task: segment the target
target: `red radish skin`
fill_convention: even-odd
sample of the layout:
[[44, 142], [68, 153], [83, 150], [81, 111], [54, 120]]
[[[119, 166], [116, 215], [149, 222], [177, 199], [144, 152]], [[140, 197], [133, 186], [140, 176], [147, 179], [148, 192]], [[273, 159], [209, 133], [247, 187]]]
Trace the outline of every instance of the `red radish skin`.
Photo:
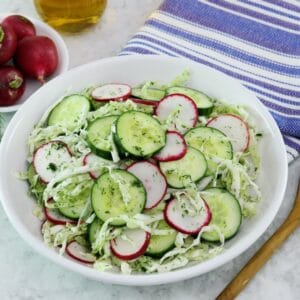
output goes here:
[[10, 60], [14, 55], [16, 51], [17, 47], [17, 36], [10, 25], [6, 24], [1, 24], [0, 27], [0, 65], [4, 64]]
[[22, 39], [18, 44], [18, 45], [15, 57], [15, 63], [26, 76], [37, 79], [43, 84], [45, 83], [45, 78], [53, 74], [57, 68], [58, 64], [58, 54], [57, 49], [54, 42], [49, 38], [45, 36], [27, 36]]
[[178, 200], [174, 199], [171, 199], [167, 204], [164, 210], [164, 218], [165, 220], [169, 225], [170, 226], [175, 229], [179, 232], [190, 235], [198, 234], [204, 226], [206, 226], [210, 223], [212, 216], [211, 212], [206, 202], [202, 199], [203, 200], [206, 212], [205, 211], [206, 215], [203, 221], [198, 227], [193, 230], [187, 230], [179, 226], [176, 222], [176, 220], [172, 220], [172, 219], [169, 215], [169, 211], [173, 209], [175, 204], [174, 203]]
[[67, 245], [66, 249], [66, 253], [71, 257], [76, 260], [86, 264], [91, 264], [95, 262], [96, 258], [96, 257], [91, 254], [91, 260], [88, 260], [82, 256], [81, 252], [85, 252], [87, 249], [79, 244], [74, 240]]
[[12, 15], [7, 17], [3, 20], [2, 24], [11, 26], [16, 35], [18, 40], [20, 40], [25, 37], [28, 36], [34, 36], [36, 35], [36, 31], [34, 26], [32, 22], [28, 19], [20, 15]]
[[[119, 249], [118, 248], [118, 238], [113, 239], [110, 243], [112, 253], [117, 257], [122, 260], [132, 260], [137, 258], [145, 253], [150, 242], [151, 235], [149, 232], [145, 231], [144, 230], [145, 234], [144, 239], [142, 244], [140, 245], [139, 246], [137, 250], [132, 253], [128, 254], [121, 253]], [[143, 230], [141, 229], [127, 229], [128, 231], [133, 230]]]
[[[146, 190], [147, 196], [147, 201], [144, 209], [150, 209], [156, 207], [162, 200], [165, 196], [167, 192], [167, 181], [164, 175], [161, 171], [157, 165], [149, 161], [138, 161], [140, 162], [135, 162], [131, 164], [131, 165], [127, 167], [127, 171], [128, 171], [135, 175], [143, 184]], [[148, 171], [149, 170], [148, 174], [144, 174], [148, 167]]]
[[227, 135], [232, 138], [234, 137], [227, 134], [229, 133], [225, 130], [223, 131], [221, 130], [223, 129], [218, 126], [214, 126], [214, 123], [221, 118], [225, 118], [229, 117], [239, 121], [240, 124], [242, 125], [245, 136], [243, 136], [245, 139], [245, 141], [242, 146], [238, 145], [240, 143], [233, 143], [233, 147], [235, 152], [244, 152], [248, 149], [250, 142], [250, 136], [249, 127], [247, 123], [238, 116], [233, 114], [222, 114], [211, 119], [207, 122], [206, 126], [211, 127], [218, 129], [224, 133], [226, 135]]
[[0, 68], [0, 106], [9, 106], [14, 104], [20, 99], [23, 94], [25, 90], [25, 80], [23, 76], [20, 71], [13, 67], [7, 66], [3, 66], [1, 67]]
[[[94, 158], [98, 157], [93, 153], [91, 152], [86, 155], [85, 156], [83, 159], [83, 165], [88, 165], [89, 159], [91, 159], [91, 157], [96, 157]], [[89, 174], [92, 179], [96, 179], [101, 175], [100, 173], [95, 171], [91, 171], [90, 173], [89, 171]]]
[[97, 87], [92, 91], [91, 95], [94, 100], [98, 102], [120, 101], [125, 101], [130, 97], [131, 93], [131, 88], [129, 85], [120, 83], [108, 83], [110, 84], [105, 84], [101, 86]]
[[185, 95], [178, 93], [174, 93], [176, 94], [171, 94], [166, 96], [158, 102], [158, 104], [155, 109], [155, 115], [157, 115], [159, 119], [163, 121], [167, 119], [172, 112], [180, 105], [181, 106], [181, 110], [179, 114], [178, 118], [180, 118], [183, 123], [190, 128], [176, 128], [176, 125], [172, 126], [173, 128], [168, 129], [178, 131], [183, 134], [189, 129], [196, 126], [198, 119], [198, 110], [196, 105], [194, 101], [190, 98]]
[[[155, 159], [162, 162], [174, 161], [184, 157], [187, 151], [187, 146], [184, 138], [181, 134], [176, 131], [167, 131], [167, 139], [165, 147], [157, 153], [154, 156]], [[168, 151], [172, 152], [173, 151], [175, 151], [175, 149], [170, 149], [168, 150], [168, 137], [170, 137], [173, 136], [177, 137], [177, 141], [181, 140], [181, 145], [175, 145], [178, 146], [178, 152], [168, 153]]]
[[[44, 210], [45, 215], [46, 219], [54, 224], [59, 225], [66, 225], [67, 223], [72, 224], [77, 224], [77, 220], [70, 219], [59, 214], [59, 212], [57, 212], [57, 210], [45, 207]], [[49, 200], [50, 203], [54, 201], [53, 200]]]

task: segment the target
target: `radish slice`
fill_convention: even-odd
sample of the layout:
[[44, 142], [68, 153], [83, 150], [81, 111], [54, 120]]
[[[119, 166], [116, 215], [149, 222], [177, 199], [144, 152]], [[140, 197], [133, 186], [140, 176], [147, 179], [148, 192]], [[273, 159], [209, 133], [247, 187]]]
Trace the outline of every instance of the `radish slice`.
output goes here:
[[183, 214], [182, 210], [178, 203], [178, 200], [174, 199], [168, 202], [165, 208], [164, 212], [164, 216], [167, 223], [172, 227], [178, 231], [185, 234], [195, 234], [199, 233], [202, 228], [210, 223], [211, 217], [211, 213], [205, 201], [203, 199], [204, 205], [204, 209], [200, 211], [200, 213], [194, 216], [191, 216]]
[[136, 258], [142, 255], [146, 250], [149, 244], [151, 235], [150, 233], [142, 229], [126, 229], [123, 233], [126, 237], [126, 239], [122, 238], [122, 236], [119, 236], [111, 241], [111, 249], [113, 254], [120, 259], [125, 260], [131, 260]]
[[131, 87], [126, 84], [122, 84], [112, 83], [110, 84], [106, 84], [102, 86], [98, 87], [93, 90], [91, 94], [94, 100], [99, 101], [121, 100], [125, 100], [130, 97], [131, 91]]
[[71, 257], [81, 262], [90, 264], [94, 262], [95, 262], [96, 258], [93, 254], [89, 252], [88, 248], [84, 247], [74, 240], [67, 245], [66, 250], [67, 254]]
[[242, 120], [239, 116], [230, 114], [225, 114], [215, 117], [207, 122], [206, 126], [215, 128], [219, 130], [225, 134], [230, 140], [232, 144], [234, 152], [242, 152], [246, 151], [249, 145], [250, 137], [249, 131], [248, 124]]
[[[83, 161], [83, 165], [88, 165], [90, 166], [98, 162], [101, 160], [98, 156], [91, 152], [84, 157]], [[90, 171], [89, 173], [92, 179], [97, 179], [101, 174], [101, 172], [99, 171]]]
[[130, 98], [128, 99], [138, 104], [148, 105], [153, 106], [155, 106], [159, 103], [156, 101], [147, 100], [135, 98]]
[[177, 160], [181, 158], [186, 154], [187, 150], [187, 146], [183, 136], [179, 133], [175, 131], [168, 131], [166, 135], [166, 145], [163, 147], [164, 148], [154, 155], [154, 158], [160, 161], [164, 162]]
[[165, 178], [158, 167], [158, 166], [148, 161], [142, 161], [134, 163], [127, 168], [127, 172], [128, 171], [136, 176], [143, 184], [146, 190], [147, 198], [145, 208], [149, 209], [154, 207], [158, 205], [160, 201], [164, 198], [167, 190], [167, 183]]
[[64, 225], [68, 223], [71, 224], [77, 224], [77, 220], [70, 219], [66, 217], [59, 213], [58, 209], [54, 208], [47, 208], [47, 206], [44, 210], [45, 214], [47, 220], [55, 224], [62, 225]]
[[36, 172], [40, 177], [43, 182], [46, 183], [50, 182], [60, 170], [61, 164], [71, 162], [72, 155], [66, 144], [62, 142], [58, 141], [51, 141], [39, 147], [36, 151], [33, 158], [33, 165]]
[[180, 94], [172, 94], [165, 97], [159, 102], [157, 107], [155, 113], [162, 122], [168, 119], [168, 117], [172, 118], [172, 114], [174, 115], [172, 120], [170, 129], [184, 133], [190, 128], [194, 127], [196, 125], [198, 118], [198, 111], [195, 102], [187, 96]]

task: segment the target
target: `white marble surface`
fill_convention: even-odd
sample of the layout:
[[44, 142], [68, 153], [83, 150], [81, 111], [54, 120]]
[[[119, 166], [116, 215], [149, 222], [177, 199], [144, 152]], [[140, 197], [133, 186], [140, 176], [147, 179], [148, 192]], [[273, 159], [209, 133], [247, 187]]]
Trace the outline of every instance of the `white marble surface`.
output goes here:
[[[206, 275], [179, 283], [150, 287], [130, 287], [114, 286], [92, 281], [70, 272], [48, 261], [32, 250], [30, 246], [20, 238], [8, 221], [0, 205], [0, 300], [15, 299], [53, 299], [57, 300], [66, 299], [78, 300], [93, 299], [120, 299], [124, 300], [147, 299], [214, 299], [217, 295], [260, 246], [283, 221], [291, 207], [296, 191], [296, 187], [299, 180], [300, 160], [290, 166], [289, 183], [284, 203], [279, 214], [269, 229], [259, 241], [238, 258], [218, 269]], [[132, 34], [134, 34], [149, 15], [163, 0], [108, 0], [108, 6], [101, 22], [95, 27], [81, 35], [64, 37], [70, 52], [71, 66], [79, 65], [100, 58], [117, 54]], [[242, 300], [263, 299], [276, 299], [295, 300], [300, 298], [300, 234], [299, 229], [273, 257], [241, 294], [238, 298]], [[38, 18], [31, 1], [27, 0], [0, 0], [0, 12], [17, 12]]]

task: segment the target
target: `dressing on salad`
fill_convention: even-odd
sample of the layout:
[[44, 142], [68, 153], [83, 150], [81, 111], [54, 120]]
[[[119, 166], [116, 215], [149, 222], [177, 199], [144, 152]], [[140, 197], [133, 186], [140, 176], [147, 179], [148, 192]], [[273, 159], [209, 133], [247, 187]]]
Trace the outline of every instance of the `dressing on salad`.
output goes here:
[[200, 262], [216, 256], [223, 250], [227, 240], [237, 235], [243, 219], [254, 216], [262, 197], [256, 181], [260, 165], [258, 145], [262, 135], [254, 126], [246, 107], [227, 103], [187, 86], [190, 74], [185, 71], [168, 84], [164, 85], [151, 81], [132, 88], [126, 84], [107, 84], [97, 87], [87, 87], [84, 91], [64, 97], [47, 110], [28, 137], [28, 170], [19, 176], [28, 181], [30, 194], [36, 199], [35, 215], [44, 221], [42, 228], [43, 239], [48, 246], [55, 248], [62, 254], [66, 253], [74, 259], [91, 265], [99, 271], [113, 270], [128, 274], [135, 272], [164, 272], [183, 267], [192, 262]]

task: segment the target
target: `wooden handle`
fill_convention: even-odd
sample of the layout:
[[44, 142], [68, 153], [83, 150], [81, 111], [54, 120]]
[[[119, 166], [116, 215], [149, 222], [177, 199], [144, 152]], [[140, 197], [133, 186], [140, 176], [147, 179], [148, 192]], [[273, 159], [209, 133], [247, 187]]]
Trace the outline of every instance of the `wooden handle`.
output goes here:
[[[235, 298], [244, 288], [247, 284], [267, 261], [271, 257], [274, 252], [291, 234], [300, 224], [300, 207], [298, 202], [295, 206], [287, 219], [273, 235], [263, 246], [250, 260], [239, 273], [227, 286], [223, 291], [216, 299], [219, 300], [231, 300]], [[300, 201], [300, 187], [299, 185], [298, 193], [296, 201]]]

